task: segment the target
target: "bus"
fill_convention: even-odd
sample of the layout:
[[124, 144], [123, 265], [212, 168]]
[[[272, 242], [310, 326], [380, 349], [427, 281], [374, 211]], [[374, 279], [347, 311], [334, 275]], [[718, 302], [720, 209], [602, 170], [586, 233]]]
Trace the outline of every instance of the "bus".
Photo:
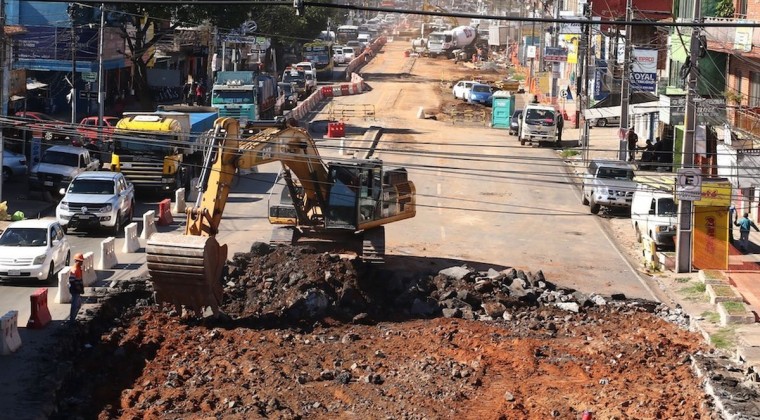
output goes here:
[[358, 26], [350, 25], [342, 25], [337, 28], [337, 37], [339, 42], [345, 45], [349, 41], [356, 40], [358, 36]]
[[315, 66], [318, 80], [332, 80], [332, 72], [334, 65], [332, 55], [332, 43], [328, 41], [318, 40], [313, 40], [315, 41], [303, 45], [303, 60], [311, 62]]

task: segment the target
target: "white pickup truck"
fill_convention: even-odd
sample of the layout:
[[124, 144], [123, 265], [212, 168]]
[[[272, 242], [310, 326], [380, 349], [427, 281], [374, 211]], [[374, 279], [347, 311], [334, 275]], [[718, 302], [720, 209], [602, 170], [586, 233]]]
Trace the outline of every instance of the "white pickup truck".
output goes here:
[[113, 234], [118, 235], [123, 227], [130, 223], [133, 217], [135, 205], [134, 186], [128, 182], [122, 173], [116, 172], [100, 171], [102, 172], [86, 172], [75, 177], [66, 190], [59, 191], [64, 196], [56, 209], [56, 218], [65, 231], [71, 228], [78, 229], [86, 229], [105, 228]]
[[598, 214], [602, 206], [610, 208], [626, 208], [630, 209], [634, 192], [636, 191], [637, 184], [634, 180], [634, 165], [615, 161], [591, 160], [582, 181], [582, 204], [589, 205], [591, 214]]
[[100, 161], [96, 159], [92, 159], [88, 149], [82, 147], [68, 146], [54, 146], [45, 150], [39, 163], [35, 164], [30, 173], [29, 182], [30, 191], [46, 191], [55, 193], [66, 187], [75, 177], [81, 173], [89, 171], [97, 171], [100, 167]]

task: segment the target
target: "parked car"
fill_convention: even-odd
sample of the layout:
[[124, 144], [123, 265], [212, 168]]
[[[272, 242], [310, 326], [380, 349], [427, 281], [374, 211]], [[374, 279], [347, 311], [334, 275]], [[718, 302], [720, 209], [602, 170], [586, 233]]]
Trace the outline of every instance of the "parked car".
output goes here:
[[673, 246], [677, 230], [677, 219], [678, 207], [673, 198], [672, 192], [660, 191], [655, 190], [645, 185], [639, 185], [633, 195], [631, 206], [631, 220], [638, 242], [642, 241], [643, 236], [648, 236], [655, 242], [656, 246]]
[[13, 177], [17, 177], [26, 175], [28, 168], [26, 158], [24, 155], [12, 152], [7, 150], [3, 150], [3, 166], [2, 173], [3, 181], [8, 181]]
[[509, 132], [510, 135], [517, 135], [517, 134], [519, 130], [520, 121], [522, 114], [523, 110], [515, 110], [512, 115], [510, 119]]
[[472, 81], [459, 81], [454, 85], [453, 90], [453, 97], [464, 100], [469, 100], [470, 92], [473, 85], [478, 82]]
[[589, 119], [589, 125], [593, 127], [604, 127], [612, 125], [620, 125], [620, 116], [611, 116], [604, 118], [595, 118]]
[[[51, 142], [65, 142], [73, 136], [72, 130], [65, 121], [58, 120], [44, 113], [29, 111], [21, 111], [15, 113], [13, 117], [13, 124], [15, 129], [22, 132], [17, 135], [11, 137], [22, 138], [39, 138]], [[31, 137], [27, 134], [31, 132]]]
[[14, 221], [0, 234], [0, 279], [21, 279], [54, 281], [58, 272], [70, 263], [70, 245], [61, 226], [56, 220], [50, 218]]
[[[77, 128], [77, 132], [79, 136], [80, 145], [84, 145], [89, 141], [98, 140], [98, 116], [90, 116], [81, 120]], [[114, 128], [120, 119], [121, 118], [110, 116], [103, 116], [103, 141], [110, 141], [114, 131]]]
[[80, 229], [104, 228], [118, 235], [123, 227], [130, 223], [133, 217], [135, 204], [134, 193], [134, 186], [128, 182], [122, 173], [101, 171], [102, 172], [85, 172], [80, 174], [73, 179], [66, 189], [59, 191], [64, 196], [56, 208], [56, 218], [64, 230], [71, 228]]
[[486, 84], [480, 83], [475, 83], [471, 86], [468, 101], [472, 103], [479, 103], [487, 106], [491, 106], [492, 102], [492, 98], [493, 92], [491, 86]]
[[333, 54], [333, 60], [336, 65], [341, 65], [346, 63], [346, 58], [343, 52], [343, 47], [341, 46], [333, 46], [332, 52]]

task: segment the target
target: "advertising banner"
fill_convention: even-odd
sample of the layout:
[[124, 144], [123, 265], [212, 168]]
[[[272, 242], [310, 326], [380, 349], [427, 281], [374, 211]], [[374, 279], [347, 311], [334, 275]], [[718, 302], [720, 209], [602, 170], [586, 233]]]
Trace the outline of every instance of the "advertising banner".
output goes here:
[[630, 74], [630, 86], [631, 90], [639, 91], [656, 92], [657, 74], [657, 64], [658, 50], [634, 48], [632, 56], [633, 60], [632, 66], [632, 70]]
[[594, 74], [594, 83], [593, 96], [596, 101], [601, 100], [608, 96], [610, 91], [609, 87], [606, 82], [605, 78], [608, 70], [606, 60], [596, 60], [596, 64]]
[[692, 257], [693, 265], [699, 269], [707, 269], [724, 270], [728, 269], [728, 256], [729, 252], [728, 231], [728, 207], [724, 206], [695, 206], [694, 211], [693, 238], [693, 246]]
[[72, 46], [72, 35], [70, 28], [40, 26], [36, 27], [29, 26], [26, 33], [14, 36], [14, 42], [16, 46], [16, 57], [20, 59], [39, 59], [62, 60], [72, 60], [72, 47], [76, 52], [76, 60], [91, 61], [97, 59], [98, 42], [99, 36], [97, 28], [78, 28], [76, 32], [76, 44]]
[[568, 53], [566, 49], [561, 47], [545, 47], [545, 51], [544, 60], [545, 62], [549, 61], [556, 62], [567, 62], [567, 58]]

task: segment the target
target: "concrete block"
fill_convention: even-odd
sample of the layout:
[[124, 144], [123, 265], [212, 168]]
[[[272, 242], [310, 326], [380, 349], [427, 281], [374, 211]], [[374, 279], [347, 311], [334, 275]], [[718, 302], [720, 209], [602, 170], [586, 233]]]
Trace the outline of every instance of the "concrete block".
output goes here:
[[58, 274], [58, 286], [54, 302], [60, 304], [71, 303], [71, 295], [68, 288], [68, 282], [70, 274], [71, 268], [69, 267], [64, 267]]
[[115, 253], [115, 237], [109, 237], [101, 242], [101, 250], [100, 248], [101, 256], [97, 266], [97, 270], [105, 270], [110, 269], [117, 265], [118, 263], [117, 257]]
[[84, 254], [84, 260], [82, 266], [82, 277], [84, 286], [90, 286], [94, 285], [97, 281], [97, 273], [95, 272], [94, 253], [92, 252], [88, 252]]
[[698, 275], [699, 280], [703, 283], [707, 285], [708, 284], [718, 285], [723, 284], [729, 284], [728, 277], [723, 271], [717, 270], [699, 270]]
[[133, 253], [140, 249], [140, 245], [137, 233], [137, 223], [133, 222], [128, 225], [124, 228], [125, 232], [125, 241], [123, 247], [123, 253]]
[[743, 298], [736, 288], [727, 284], [706, 284], [706, 292], [710, 299], [710, 304], [717, 304], [721, 302], [744, 302]]
[[143, 229], [141, 233], [140, 238], [145, 240], [149, 239], [153, 234], [157, 232], [156, 225], [156, 217], [155, 210], [150, 210], [143, 215]]
[[172, 213], [177, 214], [184, 214], [186, 209], [185, 192], [185, 188], [178, 188], [175, 193], [175, 199], [172, 206]]
[[755, 315], [747, 309], [746, 305], [740, 302], [724, 302], [726, 301], [717, 303], [717, 309], [720, 316], [720, 322], [722, 326], [741, 324], [751, 324], [755, 322]]

